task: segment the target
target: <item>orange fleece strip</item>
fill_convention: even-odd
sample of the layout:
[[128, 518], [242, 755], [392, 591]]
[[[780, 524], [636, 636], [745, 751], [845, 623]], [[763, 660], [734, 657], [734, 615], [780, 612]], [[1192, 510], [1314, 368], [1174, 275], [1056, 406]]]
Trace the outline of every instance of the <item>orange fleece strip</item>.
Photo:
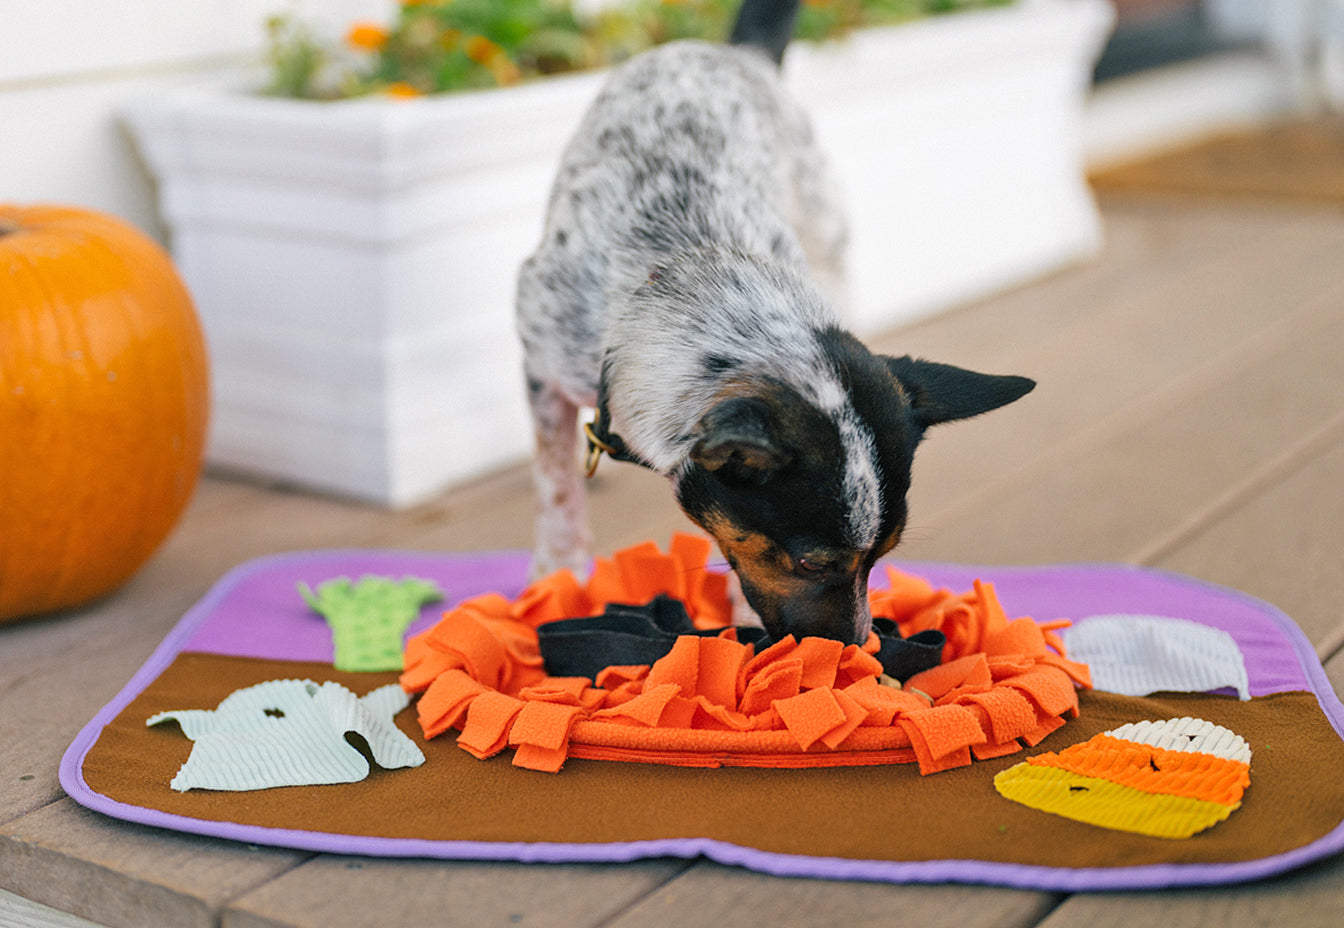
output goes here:
[[[895, 621], [904, 637], [929, 628], [946, 635], [943, 664], [893, 687], [880, 679], [876, 634], [862, 647], [819, 638], [785, 638], [756, 655], [731, 629], [726, 575], [706, 568], [712, 544], [695, 536], [676, 535], [666, 555], [649, 542], [598, 560], [586, 585], [564, 570], [532, 584], [513, 601], [492, 593], [457, 604], [439, 623], [408, 641], [401, 683], [408, 692], [420, 693], [419, 722], [427, 738], [458, 727], [458, 745], [484, 759], [512, 745], [515, 765], [556, 772], [568, 756], [698, 766], [740, 765], [793, 767], [917, 762], [925, 774], [1021, 750], [1077, 714], [1076, 686], [1089, 686], [1087, 668], [1064, 657], [1056, 622], [1042, 626], [1028, 618], [1008, 619], [991, 585], [977, 580], [970, 591], [955, 595], [888, 566], [889, 587], [870, 592], [873, 615]], [[641, 604], [662, 593], [681, 600], [697, 629], [724, 629], [717, 637], [681, 636], [668, 654], [650, 666], [608, 667], [596, 679], [546, 676], [535, 629], [546, 622], [598, 614], [610, 603]]]
[[480, 759], [484, 759], [497, 753], [507, 745], [512, 724], [524, 705], [522, 701], [495, 691], [487, 691], [471, 702], [462, 731], [456, 743]]
[[446, 670], [428, 684], [417, 704], [418, 718], [426, 738], [431, 738], [458, 724], [478, 696], [492, 691], [461, 670], [455, 668]]

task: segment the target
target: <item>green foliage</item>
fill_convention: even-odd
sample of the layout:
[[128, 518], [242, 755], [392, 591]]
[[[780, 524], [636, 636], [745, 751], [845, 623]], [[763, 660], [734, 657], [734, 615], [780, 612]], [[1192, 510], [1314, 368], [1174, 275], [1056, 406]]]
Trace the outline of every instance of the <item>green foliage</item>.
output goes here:
[[[355, 24], [346, 35], [346, 48], [327, 48], [303, 25], [279, 16], [269, 23], [271, 78], [267, 91], [277, 95], [311, 98], [333, 98], [380, 92], [409, 96], [505, 85], [546, 75], [611, 65], [652, 46], [679, 39], [721, 40], [727, 33], [741, 0], [627, 0], [580, 17], [568, 0], [404, 0], [392, 25]], [[816, 41], [837, 38], [864, 26], [898, 23], [926, 15], [1008, 4], [1014, 0], [804, 0], [795, 32], [799, 38]]]
[[305, 25], [288, 17], [274, 16], [267, 20], [268, 55], [271, 77], [266, 89], [268, 93], [281, 96], [300, 97], [310, 96], [318, 75], [328, 57], [328, 51]]

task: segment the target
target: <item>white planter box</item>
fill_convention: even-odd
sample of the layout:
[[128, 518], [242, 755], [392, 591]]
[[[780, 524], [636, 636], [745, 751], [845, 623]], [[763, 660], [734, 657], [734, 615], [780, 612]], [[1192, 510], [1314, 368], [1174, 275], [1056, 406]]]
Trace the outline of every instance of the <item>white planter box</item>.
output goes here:
[[[298, 102], [217, 90], [183, 90], [136, 101], [128, 120], [160, 188], [160, 206], [178, 266], [195, 295], [211, 347], [216, 391], [209, 459], [219, 465], [398, 506], [531, 453], [512, 307], [515, 271], [539, 238], [545, 200], [560, 151], [601, 83], [602, 75], [580, 75], [509, 89], [410, 101]], [[791, 46], [787, 77], [812, 112], [847, 195], [852, 221], [852, 324], [868, 333], [1029, 278], [1093, 252], [1099, 244], [1099, 221], [1083, 178], [1079, 122], [1090, 69], [1112, 18], [1105, 0], [1025, 0], [1015, 7], [954, 15], [862, 34], [833, 47]]]
[[851, 223], [850, 276], [853, 327], [866, 334], [1015, 285], [1094, 253], [1100, 247], [1100, 220], [1085, 179], [1081, 125], [1092, 69], [1115, 18], [1110, 4], [1099, 0], [1022, 0], [1011, 7], [941, 16], [898, 27], [860, 32], [841, 45], [791, 46], [785, 67], [796, 94], [813, 115], [818, 134], [839, 175]]

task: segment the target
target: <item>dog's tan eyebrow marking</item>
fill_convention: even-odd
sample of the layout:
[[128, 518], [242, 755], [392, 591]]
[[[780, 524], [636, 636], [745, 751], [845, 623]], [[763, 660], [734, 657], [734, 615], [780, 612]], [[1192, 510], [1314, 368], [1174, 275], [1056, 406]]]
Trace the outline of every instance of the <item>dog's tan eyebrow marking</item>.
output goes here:
[[875, 549], [876, 556], [880, 557], [891, 551], [898, 545], [904, 529], [904, 525], [899, 525], [880, 540]]
[[778, 551], [773, 541], [763, 534], [740, 530], [725, 518], [714, 522], [721, 535], [705, 526], [718, 540], [723, 553], [735, 564], [735, 569], [749, 582], [759, 595], [775, 606], [782, 604], [798, 594], [806, 585], [807, 581], [796, 576], [786, 562], [787, 558]]

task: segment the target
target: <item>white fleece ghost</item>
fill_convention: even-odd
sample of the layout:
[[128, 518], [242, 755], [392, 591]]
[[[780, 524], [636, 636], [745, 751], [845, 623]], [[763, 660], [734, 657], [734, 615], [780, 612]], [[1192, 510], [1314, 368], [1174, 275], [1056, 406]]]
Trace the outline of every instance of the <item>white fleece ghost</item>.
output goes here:
[[170, 784], [178, 792], [195, 788], [241, 791], [287, 786], [345, 783], [363, 780], [371, 770], [367, 756], [349, 740], [352, 734], [361, 738], [374, 762], [386, 769], [420, 766], [426, 759], [416, 744], [393, 724], [392, 718], [408, 704], [409, 696], [395, 683], [375, 690], [361, 698], [338, 683], [288, 679], [270, 681], [235, 691], [212, 710], [178, 710], [156, 714], [145, 723], [151, 726], [170, 720], [178, 721], [184, 734], [195, 743], [190, 755]]

